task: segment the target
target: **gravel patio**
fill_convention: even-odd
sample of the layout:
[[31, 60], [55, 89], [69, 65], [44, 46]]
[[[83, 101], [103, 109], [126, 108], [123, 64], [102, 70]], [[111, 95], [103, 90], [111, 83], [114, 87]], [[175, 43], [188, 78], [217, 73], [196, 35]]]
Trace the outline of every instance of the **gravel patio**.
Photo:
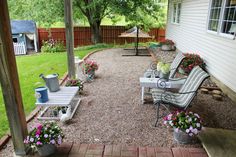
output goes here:
[[[76, 114], [69, 124], [62, 126], [66, 136], [65, 141], [68, 142], [82, 143], [103, 144], [108, 145], [113, 144], [117, 144], [133, 146], [148, 146], [169, 147], [169, 148], [178, 146], [185, 147], [201, 147], [200, 142], [193, 145], [179, 145], [173, 140], [172, 131], [165, 126], [160, 120], [158, 127], [154, 127], [156, 115], [155, 108], [151, 103], [141, 104], [141, 90], [139, 82], [139, 79], [147, 68], [151, 61], [151, 57], [123, 57], [122, 54], [133, 53], [130, 51], [125, 51], [122, 49], [118, 48], [116, 49], [108, 49], [91, 55], [90, 59], [95, 59], [99, 64], [99, 69], [96, 73], [96, 78], [93, 82], [84, 84], [84, 93], [82, 96], [82, 102], [79, 107]], [[212, 127], [234, 129], [236, 128], [236, 106], [230, 99], [225, 96], [222, 101], [216, 101], [209, 95], [199, 93], [196, 99], [193, 101], [191, 110], [198, 113], [203, 119], [205, 126]], [[175, 52], [158, 52], [158, 56], [165, 60], [171, 61], [175, 56]], [[12, 150], [11, 142], [6, 149], [0, 152], [0, 155]], [[30, 125], [38, 121], [35, 119]]]

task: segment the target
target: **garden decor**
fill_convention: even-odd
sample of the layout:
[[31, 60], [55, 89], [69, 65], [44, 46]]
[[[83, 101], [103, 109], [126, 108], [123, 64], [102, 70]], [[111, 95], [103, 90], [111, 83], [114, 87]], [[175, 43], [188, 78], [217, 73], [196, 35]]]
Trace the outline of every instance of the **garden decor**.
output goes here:
[[25, 144], [29, 145], [32, 149], [36, 149], [38, 152], [40, 156], [48, 156], [56, 152], [56, 145], [60, 145], [64, 136], [60, 127], [54, 122], [45, 122], [47, 123], [39, 124], [34, 128], [30, 131], [28, 135], [24, 141]]
[[174, 133], [173, 133], [175, 141], [179, 142], [177, 143], [185, 144], [192, 143], [194, 140], [196, 135], [201, 131], [202, 127], [202, 123], [199, 115], [190, 111], [176, 111], [164, 117], [164, 124], [165, 124], [172, 127], [174, 129]]
[[48, 101], [49, 100], [48, 97], [48, 92], [46, 87], [37, 87], [35, 90], [35, 96], [37, 100], [37, 102], [42, 103], [44, 103]]
[[163, 63], [160, 68], [161, 72], [160, 73], [160, 78], [167, 79], [169, 78], [170, 70], [170, 64], [168, 63]]
[[86, 75], [87, 73], [87, 80], [91, 81], [92, 80], [94, 79], [95, 75], [95, 71], [98, 70], [98, 63], [97, 65], [96, 61], [89, 60], [85, 60], [83, 63], [83, 70]]
[[171, 40], [167, 39], [165, 40], [161, 42], [160, 41], [161, 46], [161, 50], [165, 51], [169, 51], [174, 49], [174, 42]]
[[41, 78], [45, 81], [46, 85], [48, 88], [50, 92], [55, 92], [61, 89], [60, 88], [60, 87], [58, 79], [58, 74], [54, 74], [48, 75], [46, 77], [42, 74], [40, 74], [39, 77]]
[[205, 64], [202, 58], [197, 54], [186, 53], [185, 55], [184, 53], [185, 57], [182, 62], [180, 66], [180, 70], [181, 69], [179, 72], [183, 74], [189, 74], [194, 67], [199, 65], [200, 67], [204, 69], [205, 68]]
[[83, 84], [81, 80], [79, 79], [71, 79], [67, 80], [67, 81], [65, 85], [66, 87], [70, 87], [77, 86], [79, 87], [79, 91], [83, 91]]

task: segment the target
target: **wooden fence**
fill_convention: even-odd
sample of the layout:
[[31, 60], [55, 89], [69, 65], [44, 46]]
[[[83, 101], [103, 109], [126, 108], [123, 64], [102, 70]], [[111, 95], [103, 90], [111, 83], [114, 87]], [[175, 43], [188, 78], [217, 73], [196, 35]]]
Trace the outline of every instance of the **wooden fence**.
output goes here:
[[[120, 38], [118, 37], [119, 35], [127, 30], [127, 28], [123, 26], [101, 26], [102, 38], [103, 43], [112, 43], [121, 44], [134, 42], [134, 38]], [[42, 42], [47, 40], [50, 38], [49, 37], [55, 40], [59, 40], [64, 42], [64, 44], [66, 43], [65, 30], [64, 28], [53, 28], [47, 29], [43, 28], [39, 28], [38, 31], [39, 40], [39, 44], [40, 48], [42, 46]], [[92, 44], [91, 39], [91, 32], [90, 27], [74, 27], [74, 43], [75, 47], [83, 45], [90, 45]], [[149, 35], [155, 37], [152, 39], [140, 39], [140, 42], [152, 41], [160, 41], [164, 39], [165, 39], [165, 30], [163, 29], [155, 28], [150, 30]]]
[[27, 49], [26, 51], [26, 46], [23, 42], [21, 43], [13, 43], [14, 49], [15, 56], [16, 55], [21, 55], [26, 54]]

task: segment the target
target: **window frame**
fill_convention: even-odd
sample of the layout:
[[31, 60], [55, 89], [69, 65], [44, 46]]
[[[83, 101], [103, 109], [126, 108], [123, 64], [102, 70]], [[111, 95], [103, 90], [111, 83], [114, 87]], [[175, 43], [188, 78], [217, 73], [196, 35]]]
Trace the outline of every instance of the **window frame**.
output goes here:
[[226, 4], [227, 0], [222, 0], [221, 9], [219, 19], [219, 23], [217, 29], [217, 31], [209, 30], [210, 18], [211, 20], [210, 15], [211, 17], [212, 1], [214, 0], [210, 0], [209, 8], [208, 12], [207, 25], [207, 32], [211, 34], [217, 35], [228, 38], [233, 39], [234, 39], [234, 37], [235, 35], [224, 33], [222, 32], [223, 26], [224, 16], [226, 8]]
[[[180, 21], [182, 6], [182, 1], [173, 1], [172, 5], [171, 20], [172, 25], [173, 24], [180, 25], [180, 23], [181, 19]], [[174, 7], [176, 4], [176, 10], [174, 13]], [[179, 3], [181, 5], [179, 9]], [[176, 19], [179, 19], [179, 22], [177, 22], [178, 20]], [[180, 14], [177, 13], [180, 12]], [[174, 20], [175, 18], [175, 22]]]

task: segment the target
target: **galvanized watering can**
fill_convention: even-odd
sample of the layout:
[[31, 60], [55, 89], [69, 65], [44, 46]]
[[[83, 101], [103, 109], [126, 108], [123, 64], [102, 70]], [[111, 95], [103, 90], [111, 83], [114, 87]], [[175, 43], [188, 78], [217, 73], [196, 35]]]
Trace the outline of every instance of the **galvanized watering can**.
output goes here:
[[59, 90], [60, 90], [59, 82], [58, 78], [58, 74], [52, 74], [45, 76], [42, 74], [40, 74], [39, 77], [40, 77], [45, 81], [46, 85], [50, 92], [55, 92]]

